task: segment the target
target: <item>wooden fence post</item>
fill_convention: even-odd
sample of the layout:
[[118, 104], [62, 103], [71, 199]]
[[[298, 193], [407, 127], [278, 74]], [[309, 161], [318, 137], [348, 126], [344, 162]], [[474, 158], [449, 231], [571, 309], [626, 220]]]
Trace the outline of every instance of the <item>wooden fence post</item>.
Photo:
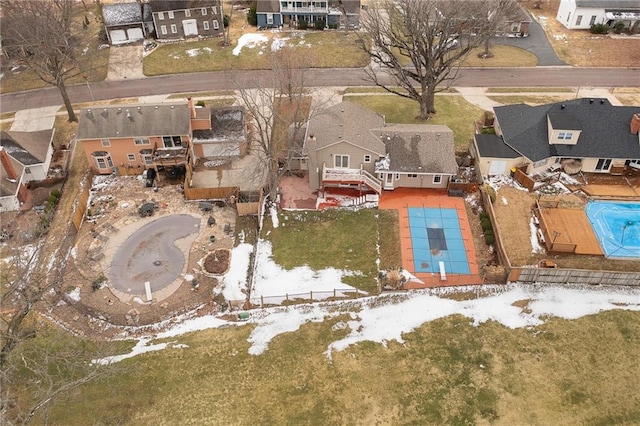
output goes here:
[[314, 292], [310, 291], [310, 300], [313, 301], [313, 293]]
[[264, 296], [262, 295], [260, 296], [261, 302], [261, 308], [264, 308]]

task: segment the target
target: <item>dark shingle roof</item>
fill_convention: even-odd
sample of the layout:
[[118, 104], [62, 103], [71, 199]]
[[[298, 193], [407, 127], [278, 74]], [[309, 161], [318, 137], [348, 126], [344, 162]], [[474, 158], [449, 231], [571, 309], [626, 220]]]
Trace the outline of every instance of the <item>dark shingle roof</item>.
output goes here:
[[219, 4], [219, 0], [154, 0], [150, 3], [153, 12], [173, 11], [190, 9], [214, 6], [216, 6]]
[[202, 129], [193, 131], [193, 141], [198, 142], [211, 141], [215, 142], [224, 141], [241, 141], [245, 139], [245, 120], [244, 116], [245, 112], [244, 107], [233, 106], [231, 107], [217, 107], [211, 108], [211, 129]]
[[180, 104], [141, 105], [83, 108], [80, 113], [77, 134], [77, 140], [126, 137], [137, 137], [171, 135], [185, 135], [190, 133], [190, 110], [186, 103]]
[[571, 113], [566, 113], [561, 111], [559, 112], [552, 112], [548, 114], [548, 117], [554, 130], [583, 130], [579, 119]]
[[390, 162], [388, 170], [394, 172], [419, 173], [456, 174], [457, 166], [455, 160], [453, 131], [446, 126], [442, 125], [396, 124], [390, 124], [385, 127], [371, 130], [376, 134], [380, 136], [384, 142]]
[[9, 155], [22, 164], [26, 166], [44, 163], [46, 160], [46, 156], [53, 133], [53, 129], [31, 132], [0, 131], [0, 144], [6, 151]]
[[520, 157], [520, 154], [504, 143], [503, 139], [500, 136], [492, 134], [475, 134], [474, 136], [479, 153], [481, 157], [504, 158], [515, 158]]
[[[638, 136], [630, 133], [630, 121], [634, 113], [640, 113], [640, 107], [622, 106], [612, 106], [607, 99], [578, 99], [539, 106], [530, 106], [522, 104], [496, 107], [494, 109], [505, 143], [532, 161], [537, 161], [551, 157], [610, 158], [640, 158], [640, 147]], [[569, 114], [579, 120], [582, 132], [576, 145], [548, 144], [548, 135], [547, 116], [557, 113]]]
[[280, 5], [278, 0], [258, 0], [257, 4], [256, 13], [280, 13]]

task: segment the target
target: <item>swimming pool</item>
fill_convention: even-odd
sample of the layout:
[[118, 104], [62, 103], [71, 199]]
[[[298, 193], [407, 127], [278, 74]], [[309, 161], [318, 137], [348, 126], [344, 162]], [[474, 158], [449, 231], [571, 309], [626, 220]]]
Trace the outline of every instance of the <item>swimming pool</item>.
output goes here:
[[441, 208], [408, 208], [408, 212], [415, 272], [439, 272], [439, 261], [444, 262], [446, 272], [454, 274], [471, 274], [460, 227], [457, 209]]
[[640, 258], [640, 203], [624, 202], [591, 201], [586, 205], [585, 212], [591, 224], [593, 230], [607, 258]]

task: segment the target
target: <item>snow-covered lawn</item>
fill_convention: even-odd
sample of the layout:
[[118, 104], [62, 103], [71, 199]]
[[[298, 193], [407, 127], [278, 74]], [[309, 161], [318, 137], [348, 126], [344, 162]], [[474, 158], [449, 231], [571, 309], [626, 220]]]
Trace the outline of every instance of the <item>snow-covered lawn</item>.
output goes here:
[[[597, 288], [585, 286], [565, 287], [512, 284], [503, 286], [497, 285], [426, 290], [400, 294], [389, 294], [352, 301], [339, 301], [316, 304], [273, 308], [251, 311], [249, 320], [245, 323], [228, 322], [215, 316], [205, 316], [186, 320], [173, 326], [168, 331], [141, 339], [131, 353], [93, 361], [97, 363], [115, 362], [145, 352], [164, 349], [168, 344], [147, 345], [155, 338], [176, 338], [185, 333], [234, 324], [252, 324], [254, 328], [248, 339], [250, 346], [249, 353], [257, 356], [268, 350], [270, 342], [280, 334], [294, 332], [306, 323], [330, 320], [339, 315], [348, 314], [352, 318], [348, 322], [334, 325], [351, 330], [344, 338], [329, 343], [325, 352], [329, 359], [334, 351], [340, 351], [359, 342], [372, 341], [384, 345], [391, 341], [403, 342], [403, 334], [411, 332], [425, 323], [456, 314], [466, 316], [472, 325], [476, 326], [490, 320], [497, 322], [510, 329], [535, 327], [554, 317], [571, 320], [609, 310], [623, 310], [640, 311], [640, 288]], [[457, 301], [442, 295], [470, 291], [492, 294], [478, 299]], [[174, 340], [173, 347], [185, 347]]]

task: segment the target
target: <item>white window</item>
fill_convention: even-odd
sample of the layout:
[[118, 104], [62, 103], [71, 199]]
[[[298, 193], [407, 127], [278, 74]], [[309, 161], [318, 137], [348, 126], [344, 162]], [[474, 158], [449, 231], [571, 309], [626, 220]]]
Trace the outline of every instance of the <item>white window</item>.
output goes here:
[[576, 26], [577, 26], [581, 25], [582, 17], [583, 17], [582, 15], [578, 15], [576, 21]]
[[268, 13], [266, 14], [267, 24], [273, 24], [274, 22], [273, 15], [272, 13]]
[[547, 159], [543, 159], [538, 161], [537, 161], [533, 163], [533, 167], [536, 168], [541, 167], [546, 165], [547, 161]]
[[411, 178], [416, 178], [419, 176], [416, 174], [408, 174], [408, 177]]
[[168, 18], [170, 19], [174, 19], [174, 12], [172, 11], [168, 11], [167, 14], [168, 14]]
[[213, 28], [214, 30], [218, 30], [219, 28], [219, 24], [217, 20], [213, 20], [212, 22], [213, 24]]
[[147, 138], [134, 138], [134, 141], [135, 145], [148, 145], [150, 144], [150, 140]]
[[612, 161], [611, 159], [599, 159], [596, 165], [595, 170], [598, 171], [608, 171], [610, 168]]
[[25, 170], [25, 174], [31, 174], [31, 171], [29, 167], [25, 167], [24, 172]]
[[142, 162], [146, 165], [152, 165], [153, 163], [152, 154], [152, 150], [150, 149], [142, 149], [144, 150], [140, 150], [140, 157]]
[[364, 162], [366, 163], [370, 163], [371, 161], [371, 155], [365, 155], [364, 158]]
[[162, 12], [158, 12], [158, 19], [160, 20], [164, 20], [164, 13]]
[[441, 175], [434, 175], [433, 178], [433, 182], [434, 184], [439, 183], [441, 183], [442, 177]]
[[203, 16], [208, 14], [206, 13], [208, 12], [206, 8], [201, 8], [201, 13]]
[[167, 33], [167, 29], [165, 25], [162, 25], [161, 28], [161, 34], [166, 35]]
[[597, 17], [596, 15], [592, 15], [590, 21], [590, 26], [594, 25]]
[[339, 168], [348, 168], [349, 166], [349, 156], [347, 155], [335, 155], [334, 162], [334, 167]]
[[209, 22], [207, 21], [203, 21], [203, 29], [205, 30], [209, 30]]
[[171, 25], [171, 30], [172, 34], [176, 34], [177, 32], [177, 26], [174, 24]]
[[163, 136], [163, 144], [165, 148], [170, 147], [181, 147], [182, 145], [181, 137], [179, 136]]
[[113, 163], [109, 153], [105, 152], [94, 152], [93, 155], [95, 162], [96, 167], [99, 169], [106, 169], [111, 168], [113, 167]]
[[136, 161], [136, 157], [135, 154], [131, 153], [127, 154], [127, 160], [131, 162]]
[[568, 140], [572, 139], [573, 134], [571, 133], [573, 132], [559, 132], [558, 137], [558, 139], [563, 140]]
[[185, 12], [185, 16], [187, 17], [191, 17], [191, 11], [190, 9], [186, 9]]
[[102, 139], [101, 141], [101, 145], [104, 147], [108, 147], [112, 146], [110, 144], [110, 140], [108, 139]]
[[395, 180], [399, 180], [400, 178], [400, 174], [395, 174]]

